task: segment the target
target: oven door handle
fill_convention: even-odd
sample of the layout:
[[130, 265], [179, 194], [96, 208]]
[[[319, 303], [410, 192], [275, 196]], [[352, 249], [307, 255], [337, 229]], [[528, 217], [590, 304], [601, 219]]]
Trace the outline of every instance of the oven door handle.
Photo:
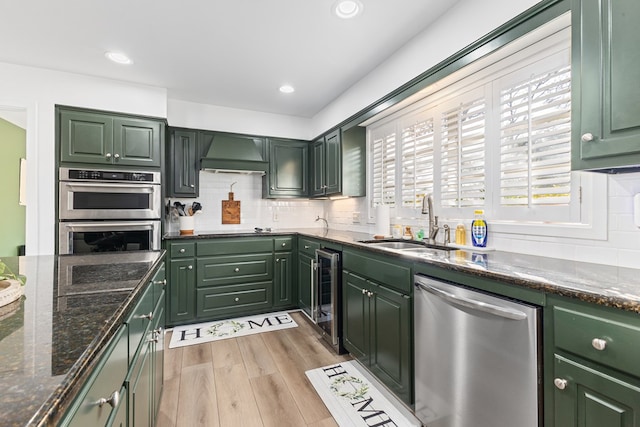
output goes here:
[[142, 184], [144, 183], [136, 184], [110, 183], [94, 183], [72, 182], [64, 182], [63, 185], [65, 189], [72, 190], [80, 190], [84, 191], [92, 189], [96, 190], [99, 192], [106, 192], [103, 190], [112, 190], [116, 189], [121, 190], [130, 190], [133, 192], [144, 192], [153, 193], [158, 189], [159, 185], [157, 184]]
[[126, 223], [113, 221], [115, 222], [105, 222], [77, 223], [79, 222], [67, 223], [61, 222], [59, 226], [69, 231], [81, 231], [87, 229], [95, 230], [98, 229], [102, 229], [107, 230], [117, 228], [115, 229], [125, 231], [146, 230], [150, 230], [154, 229], [154, 221], [142, 221], [134, 222], [126, 221]]

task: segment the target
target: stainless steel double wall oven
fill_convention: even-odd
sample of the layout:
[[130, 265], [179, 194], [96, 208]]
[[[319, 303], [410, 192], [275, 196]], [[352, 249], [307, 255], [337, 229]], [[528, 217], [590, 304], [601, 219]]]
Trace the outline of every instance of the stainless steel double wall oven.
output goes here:
[[96, 252], [148, 250], [159, 250], [161, 243], [161, 214], [162, 210], [161, 181], [160, 171], [102, 170], [92, 170], [76, 168], [63, 167], [59, 168], [59, 200], [58, 253], [63, 254], [78, 254]]

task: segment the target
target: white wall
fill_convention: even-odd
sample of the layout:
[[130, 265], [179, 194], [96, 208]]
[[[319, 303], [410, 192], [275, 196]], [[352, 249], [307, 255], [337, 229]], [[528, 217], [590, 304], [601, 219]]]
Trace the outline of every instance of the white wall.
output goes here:
[[24, 109], [27, 114], [27, 155], [28, 167], [27, 190], [27, 215], [26, 246], [27, 254], [54, 254], [55, 230], [55, 120], [54, 105], [59, 104], [160, 117], [166, 117], [166, 89], [126, 83], [80, 75], [3, 63], [0, 63], [0, 106], [14, 106]]
[[311, 119], [267, 113], [182, 101], [173, 99], [168, 99], [168, 121], [170, 126], [250, 134], [307, 140], [315, 136], [311, 134]]

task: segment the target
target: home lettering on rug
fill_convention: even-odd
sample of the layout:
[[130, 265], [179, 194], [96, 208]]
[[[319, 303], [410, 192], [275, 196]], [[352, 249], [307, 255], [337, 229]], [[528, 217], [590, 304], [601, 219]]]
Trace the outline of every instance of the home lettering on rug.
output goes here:
[[275, 319], [279, 325], [288, 324], [293, 322], [289, 315], [285, 314], [286, 315], [278, 315], [271, 317], [267, 317], [263, 318], [261, 323], [258, 323], [258, 321], [248, 320], [248, 322], [250, 329], [254, 329], [254, 324], [256, 328], [257, 327], [264, 327], [266, 322], [268, 326], [273, 326], [271, 319]]
[[369, 385], [361, 379], [348, 373], [341, 364], [323, 368], [323, 371], [327, 377], [331, 379], [331, 389], [333, 393], [343, 398], [347, 399], [368, 427], [373, 427], [398, 426], [383, 409], [377, 409], [373, 398], [369, 394]]

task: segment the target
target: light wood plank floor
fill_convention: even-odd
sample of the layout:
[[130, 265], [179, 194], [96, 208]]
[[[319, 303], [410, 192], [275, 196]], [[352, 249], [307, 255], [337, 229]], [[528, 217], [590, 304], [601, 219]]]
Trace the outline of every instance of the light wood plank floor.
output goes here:
[[325, 427], [338, 426], [335, 422], [303, 372], [307, 370], [351, 359], [348, 355], [338, 357], [322, 343], [320, 335], [313, 329], [304, 315], [296, 311], [292, 316], [299, 327], [173, 349], [169, 349], [170, 333], [165, 339], [165, 383], [156, 427], [220, 426], [225, 427], [271, 427], [302, 426]]

